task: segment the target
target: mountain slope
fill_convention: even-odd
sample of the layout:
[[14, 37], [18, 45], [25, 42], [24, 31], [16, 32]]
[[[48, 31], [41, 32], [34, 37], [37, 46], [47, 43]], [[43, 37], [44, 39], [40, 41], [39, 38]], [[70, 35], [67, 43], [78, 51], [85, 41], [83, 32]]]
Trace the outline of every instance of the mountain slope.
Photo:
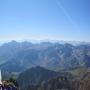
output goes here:
[[51, 78], [55, 77], [59, 75], [59, 73], [45, 69], [41, 67], [37, 66], [37, 67], [32, 68], [25, 71], [20, 74], [17, 80], [18, 80], [18, 82], [20, 85], [21, 86], [36, 85], [37, 85], [44, 81], [46, 81]]
[[33, 84], [29, 84], [28, 86], [22, 87], [22, 89], [20, 90], [90, 90], [90, 72], [85, 72], [87, 73], [84, 73], [78, 76], [78, 77], [79, 78], [75, 77], [71, 79], [67, 77], [68, 74], [63, 75], [65, 76], [59, 75], [57, 78], [57, 76], [53, 78], [53, 77], [46, 81], [42, 82], [41, 83], [37, 85]]

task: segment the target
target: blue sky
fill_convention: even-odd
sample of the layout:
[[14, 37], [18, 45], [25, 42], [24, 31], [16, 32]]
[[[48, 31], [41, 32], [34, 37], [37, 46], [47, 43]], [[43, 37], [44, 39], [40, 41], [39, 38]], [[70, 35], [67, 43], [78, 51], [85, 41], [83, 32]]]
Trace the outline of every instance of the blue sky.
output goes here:
[[63, 40], [74, 41], [72, 40], [79, 41], [89, 41], [90, 43], [90, 0], [0, 0], [0, 41], [17, 40], [43, 40], [41, 39], [50, 40]]

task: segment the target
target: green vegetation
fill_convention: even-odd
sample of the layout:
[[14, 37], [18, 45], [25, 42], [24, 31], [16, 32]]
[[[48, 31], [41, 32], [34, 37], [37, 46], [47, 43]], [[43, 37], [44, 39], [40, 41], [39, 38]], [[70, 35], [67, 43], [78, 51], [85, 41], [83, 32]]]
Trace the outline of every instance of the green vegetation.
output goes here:
[[78, 77], [81, 75], [87, 73], [85, 72], [90, 72], [90, 68], [80, 67], [69, 71], [73, 76]]

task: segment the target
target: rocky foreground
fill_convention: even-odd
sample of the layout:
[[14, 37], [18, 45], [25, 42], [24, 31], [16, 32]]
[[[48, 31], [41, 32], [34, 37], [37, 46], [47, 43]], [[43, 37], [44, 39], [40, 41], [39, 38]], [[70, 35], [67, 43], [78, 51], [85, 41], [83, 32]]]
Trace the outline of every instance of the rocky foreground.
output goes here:
[[41, 84], [37, 85], [30, 85], [26, 87], [21, 88], [21, 90], [90, 90], [90, 72], [88, 72], [78, 78], [76, 79], [67, 80], [69, 79], [65, 77], [60, 77], [62, 76], [54, 78], [49, 80], [46, 82], [42, 82]]
[[9, 80], [2, 81], [2, 84], [0, 84], [0, 90], [19, 90], [18, 84], [17, 83], [14, 79], [10, 78]]

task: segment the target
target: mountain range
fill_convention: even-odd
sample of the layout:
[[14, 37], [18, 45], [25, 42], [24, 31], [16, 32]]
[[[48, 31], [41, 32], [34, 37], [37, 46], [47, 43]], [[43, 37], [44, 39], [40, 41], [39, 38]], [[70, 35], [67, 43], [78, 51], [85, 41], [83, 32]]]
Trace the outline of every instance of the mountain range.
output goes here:
[[1, 68], [3, 72], [21, 72], [26, 70], [30, 68], [35, 66], [39, 66], [52, 70], [62, 70], [71, 69], [79, 67], [90, 67], [90, 44], [85, 45], [81, 44], [83, 45], [75, 45], [75, 46], [71, 44], [67, 43], [63, 44], [58, 43], [44, 42], [34, 44], [30, 42], [24, 41], [26, 42], [19, 42], [14, 41], [6, 43], [1, 46], [0, 47], [0, 68]]
[[3, 79], [6, 80], [11, 77], [17, 78], [16, 79], [20, 87], [20, 90], [54, 90], [58, 89], [73, 90], [85, 90], [86, 87], [88, 90], [90, 81], [89, 82], [90, 76], [90, 44], [88, 43], [82, 44], [84, 43], [79, 44], [75, 44], [54, 42], [46, 42], [34, 43], [28, 42], [26, 41], [22, 42], [10, 41], [12, 42], [4, 43], [4, 44], [0, 46], [0, 68], [2, 72]]

